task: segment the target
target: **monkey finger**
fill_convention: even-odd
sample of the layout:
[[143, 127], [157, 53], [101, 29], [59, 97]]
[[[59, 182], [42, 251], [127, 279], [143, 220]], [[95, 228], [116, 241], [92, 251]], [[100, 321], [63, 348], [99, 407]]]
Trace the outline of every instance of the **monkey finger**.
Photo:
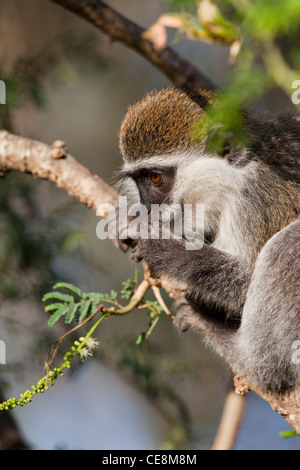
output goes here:
[[115, 242], [115, 243], [120, 250], [124, 253], [126, 253], [127, 252], [129, 248], [129, 243], [128, 245], [127, 240], [123, 240], [117, 239]]
[[183, 332], [187, 332], [190, 328], [191, 326], [189, 321], [184, 317], [178, 316], [180, 317], [179, 319], [176, 315], [176, 323], [178, 327], [179, 331]]
[[131, 252], [131, 257], [132, 261], [137, 262], [141, 262], [143, 259], [143, 257], [139, 249], [138, 245], [135, 245]]
[[176, 317], [176, 324], [180, 332], [185, 332], [189, 330], [191, 326], [191, 314], [192, 310], [191, 307], [187, 301], [186, 298], [181, 298], [174, 302], [172, 309]]

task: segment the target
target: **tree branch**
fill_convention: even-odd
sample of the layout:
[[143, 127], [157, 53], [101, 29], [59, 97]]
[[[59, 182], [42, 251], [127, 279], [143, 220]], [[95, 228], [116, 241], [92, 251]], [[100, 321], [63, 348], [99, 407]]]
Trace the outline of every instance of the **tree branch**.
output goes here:
[[62, 6], [85, 19], [101, 30], [113, 40], [117, 41], [132, 49], [142, 56], [169, 78], [174, 85], [191, 93], [202, 88], [208, 90], [212, 90], [216, 88], [212, 81], [199, 71], [189, 62], [184, 59], [172, 49], [168, 47], [161, 51], [156, 50], [152, 43], [147, 39], [143, 37], [144, 29], [130, 20], [126, 18], [100, 0], [51, 0], [52, 2]]
[[292, 388], [280, 393], [266, 391], [252, 385], [247, 379], [247, 377], [241, 377], [235, 376], [234, 381], [235, 389], [238, 394], [245, 395], [250, 390], [254, 392], [264, 400], [269, 403], [273, 410], [277, 411], [280, 415], [284, 417], [289, 424], [295, 429], [298, 434], [300, 434], [300, 390], [297, 388]]
[[51, 181], [58, 187], [66, 190], [69, 194], [95, 212], [100, 204], [109, 203], [113, 204], [117, 201], [118, 194], [114, 189], [98, 176], [93, 174], [70, 155], [65, 147], [63, 142], [57, 141], [51, 146], [41, 142], [19, 136], [14, 135], [4, 130], [0, 131], [0, 171], [2, 175], [11, 170], [16, 170], [25, 173], [30, 173], [39, 178]]

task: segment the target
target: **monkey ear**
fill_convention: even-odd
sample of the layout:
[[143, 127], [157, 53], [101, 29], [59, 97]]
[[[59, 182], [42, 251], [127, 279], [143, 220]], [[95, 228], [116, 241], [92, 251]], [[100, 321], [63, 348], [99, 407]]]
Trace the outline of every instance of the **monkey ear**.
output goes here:
[[217, 155], [223, 158], [228, 161], [231, 165], [242, 166], [247, 163], [249, 156], [247, 150], [247, 146], [246, 142], [241, 141], [237, 140], [236, 136], [232, 132], [224, 130], [221, 125], [213, 126], [209, 131], [207, 135], [205, 150], [210, 154]]
[[123, 240], [118, 238], [117, 240], [114, 240], [115, 244], [122, 252], [126, 253], [129, 249], [131, 247], [132, 247], [134, 241], [130, 239]]
[[222, 125], [214, 125], [209, 129], [206, 140], [206, 152], [219, 155], [221, 157], [228, 158], [234, 151], [234, 137], [233, 133], [225, 130]]
[[227, 160], [231, 163], [233, 163], [236, 158], [237, 152], [232, 142], [228, 141], [226, 142], [225, 140], [224, 145], [222, 151], [220, 156], [221, 156]]

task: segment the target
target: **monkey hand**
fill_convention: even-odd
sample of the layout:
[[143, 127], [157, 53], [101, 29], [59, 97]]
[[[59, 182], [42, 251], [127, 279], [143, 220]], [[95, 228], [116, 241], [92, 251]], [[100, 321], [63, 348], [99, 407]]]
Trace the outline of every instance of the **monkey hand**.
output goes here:
[[[136, 262], [143, 260], [148, 264], [150, 271], [152, 277], [159, 277], [162, 275], [166, 275], [172, 277], [172, 266], [176, 261], [179, 252], [184, 251], [184, 246], [180, 241], [176, 240], [167, 240], [153, 239], [141, 239], [136, 240], [136, 243], [131, 252], [131, 259]], [[166, 258], [168, 261], [166, 264]]]
[[[133, 248], [136, 244], [135, 240], [131, 238], [128, 232], [128, 227], [133, 217], [129, 216], [123, 209], [123, 207], [118, 204], [106, 215], [105, 219], [108, 229], [109, 238], [113, 240], [114, 244], [125, 253], [127, 252], [129, 248]], [[120, 216], [120, 213], [124, 215]]]
[[132, 261], [136, 262], [140, 262], [143, 260], [143, 256], [140, 248], [140, 244], [139, 243], [135, 241], [134, 245], [132, 242], [133, 247], [132, 248], [130, 258], [131, 256]]
[[163, 252], [163, 249], [161, 245], [161, 240], [141, 239], [136, 240], [136, 244], [133, 248], [131, 252], [131, 259], [135, 262], [139, 262], [143, 260], [148, 264], [150, 271], [151, 276], [155, 277], [159, 277], [162, 273], [161, 266], [161, 256]]
[[176, 318], [176, 325], [181, 332], [185, 332], [189, 330], [193, 324], [193, 320], [195, 320], [196, 313], [195, 313], [185, 297], [178, 300], [173, 304], [172, 309], [174, 311]]

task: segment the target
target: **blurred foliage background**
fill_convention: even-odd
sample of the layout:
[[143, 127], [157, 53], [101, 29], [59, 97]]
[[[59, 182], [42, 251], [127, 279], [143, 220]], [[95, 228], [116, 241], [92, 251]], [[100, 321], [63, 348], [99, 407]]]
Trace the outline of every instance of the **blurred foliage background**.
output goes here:
[[[79, 367], [70, 379], [81, 384], [70, 393], [76, 410], [98, 403], [80, 416], [86, 426], [90, 426], [96, 438], [68, 437], [76, 413], [65, 400], [69, 385], [56, 386], [38, 401], [14, 413], [29, 445], [51, 448], [158, 448], [163, 445], [173, 448], [209, 448], [213, 440], [231, 376], [223, 363], [202, 344], [201, 339], [190, 334], [178, 335], [169, 318], [162, 318], [149, 340], [137, 347], [135, 340], [148, 322], [138, 311], [124, 318], [111, 319], [101, 330], [101, 345], [93, 366]], [[45, 0], [0, 0], [0, 79], [5, 80], [7, 91], [6, 105], [0, 105], [0, 126], [13, 132], [49, 143], [59, 138], [65, 141], [70, 151], [80, 162], [110, 182], [121, 163], [118, 147], [118, 130], [128, 105], [140, 99], [147, 90], [168, 86], [168, 82], [159, 72], [132, 51], [111, 41], [84, 21]], [[88, 291], [120, 290], [121, 282], [133, 275], [134, 267], [126, 256], [117, 251], [110, 241], [99, 241], [96, 236], [96, 216], [46, 181], [36, 180], [27, 175], [12, 173], [0, 180], [0, 337], [7, 344], [7, 365], [1, 365], [0, 383], [3, 396], [22, 390], [41, 376], [46, 352], [53, 341], [64, 332], [64, 325], [58, 325], [49, 332], [41, 298], [57, 280], [72, 282]], [[206, 17], [197, 0], [168, 0], [164, 1], [112, 0], [108, 4], [147, 29], [162, 16], [176, 18], [176, 28], [168, 31], [168, 40], [176, 49], [222, 88], [220, 103], [210, 116], [228, 131], [238, 134], [240, 129], [239, 110], [246, 104], [256, 110], [296, 112], [290, 98], [292, 81], [299, 78], [299, 28], [300, 6], [298, 1], [228, 0], [215, 1], [213, 12]], [[123, 407], [106, 405], [112, 387], [119, 388]], [[141, 404], [135, 397], [136, 411], [128, 413], [129, 401], [137, 393], [143, 396]], [[272, 427], [268, 434], [270, 446], [281, 446]], [[66, 429], [53, 411], [54, 405], [69, 425]], [[92, 393], [92, 401], [84, 404], [85, 393]], [[116, 369], [121, 378], [109, 379]], [[209, 10], [212, 4], [207, 0], [201, 3]], [[51, 422], [49, 433], [49, 413], [57, 419]], [[95, 374], [101, 381], [101, 397]], [[61, 438], [59, 428], [66, 434]]]

